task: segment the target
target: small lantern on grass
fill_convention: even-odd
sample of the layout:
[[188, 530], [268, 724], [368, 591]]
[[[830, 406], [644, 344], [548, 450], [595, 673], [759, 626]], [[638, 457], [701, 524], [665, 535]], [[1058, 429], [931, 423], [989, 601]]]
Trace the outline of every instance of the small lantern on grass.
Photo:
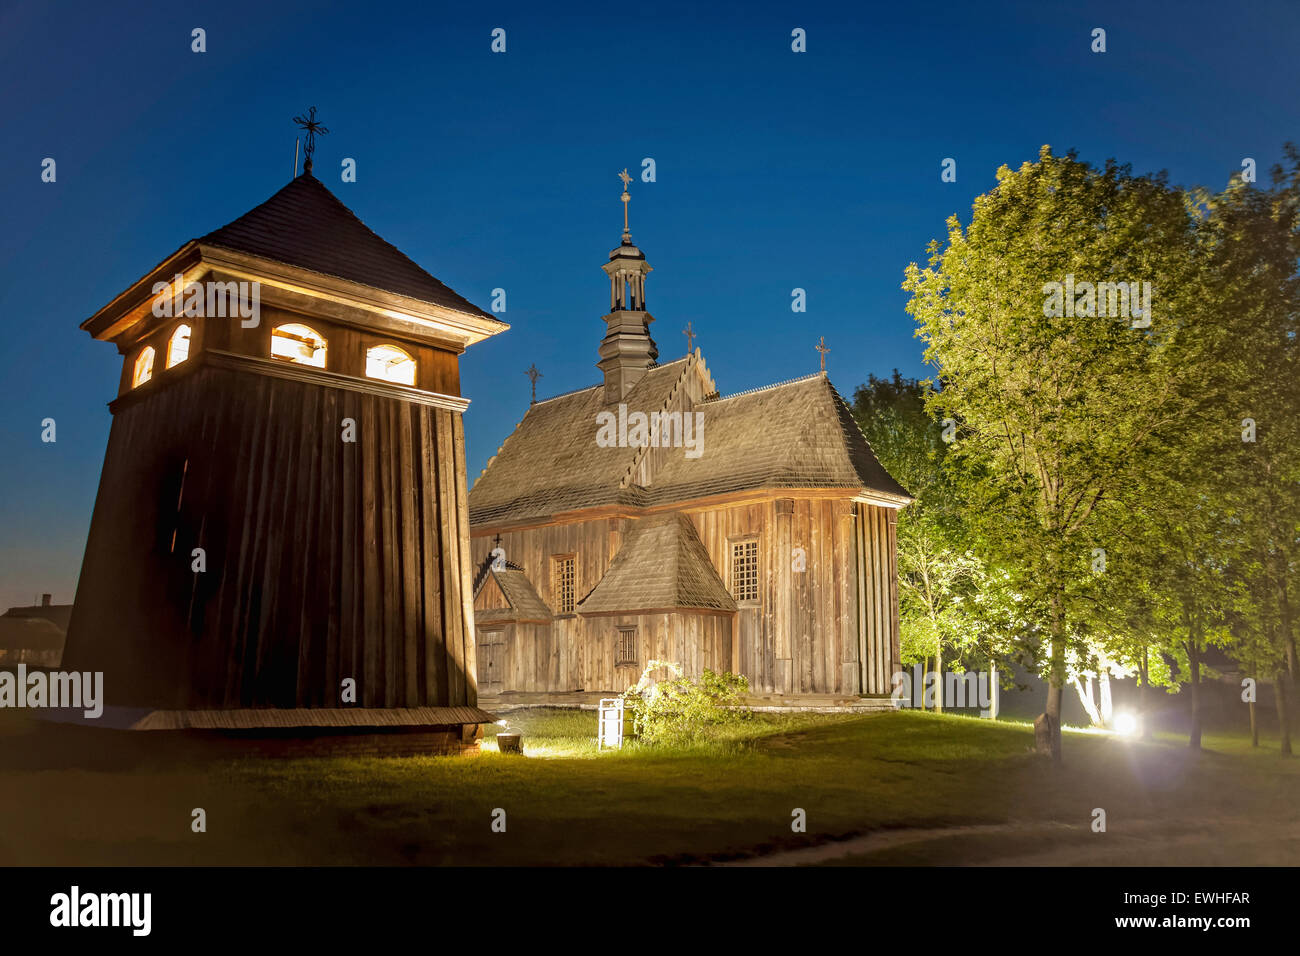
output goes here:
[[598, 749], [602, 750], [608, 747], [621, 750], [624, 728], [624, 700], [620, 698], [608, 698], [600, 700], [599, 711], [598, 736]]
[[499, 722], [503, 730], [497, 734], [495, 739], [500, 753], [509, 753], [522, 754], [522, 743], [521, 734], [517, 732], [509, 732], [507, 722], [503, 720]]

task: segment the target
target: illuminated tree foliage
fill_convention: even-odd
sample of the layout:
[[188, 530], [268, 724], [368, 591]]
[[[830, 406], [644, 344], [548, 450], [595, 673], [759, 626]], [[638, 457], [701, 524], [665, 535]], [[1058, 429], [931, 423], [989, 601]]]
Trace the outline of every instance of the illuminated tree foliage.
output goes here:
[[[998, 187], [977, 199], [969, 227], [951, 217], [946, 244], [931, 243], [928, 266], [909, 265], [903, 288], [912, 294], [908, 306], [944, 387], [926, 399], [931, 413], [958, 426], [947, 468], [982, 561], [1007, 571], [1012, 589], [1023, 596], [1025, 618], [1040, 628], [1046, 643], [1048, 749], [1059, 760], [1061, 696], [1067, 677], [1067, 650], [1087, 652], [1084, 636], [1095, 602], [1097, 549], [1105, 549], [1106, 532], [1138, 493], [1152, 458], [1180, 426], [1187, 410], [1171, 343], [1178, 333], [1170, 317], [1183, 315], [1194, 257], [1195, 215], [1184, 194], [1154, 176], [1134, 176], [1128, 168], [1110, 161], [1100, 170], [1044, 147], [1037, 162], [998, 170]], [[1097, 302], [1081, 295], [1074, 308], [1052, 308], [1050, 283], [1075, 283], [1151, 282], [1154, 287], [1152, 316], [1098, 316]]]

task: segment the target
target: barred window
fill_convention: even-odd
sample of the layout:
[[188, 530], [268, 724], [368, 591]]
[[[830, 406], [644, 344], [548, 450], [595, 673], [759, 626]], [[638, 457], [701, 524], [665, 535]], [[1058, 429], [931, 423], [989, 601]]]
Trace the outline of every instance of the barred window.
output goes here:
[[632, 627], [618, 627], [617, 632], [617, 645], [615, 659], [615, 667], [637, 667], [636, 628]]
[[755, 602], [759, 600], [758, 559], [758, 542], [755, 538], [749, 540], [733, 542], [731, 546], [731, 588], [734, 598], [739, 602]]
[[552, 587], [557, 613], [564, 614], [574, 614], [576, 593], [575, 570], [576, 559], [574, 555], [558, 555], [552, 557]]

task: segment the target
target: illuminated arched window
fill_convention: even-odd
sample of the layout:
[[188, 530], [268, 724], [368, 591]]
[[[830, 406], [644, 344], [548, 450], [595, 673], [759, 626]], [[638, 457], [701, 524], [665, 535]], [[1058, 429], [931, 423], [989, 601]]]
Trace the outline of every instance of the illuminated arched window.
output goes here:
[[366, 356], [366, 377], [381, 379], [391, 382], [414, 386], [415, 382], [416, 363], [412, 357], [400, 348], [389, 345], [382, 345], [368, 349]]
[[288, 324], [273, 329], [271, 337], [271, 354], [273, 358], [297, 364], [304, 364], [324, 368], [326, 357], [326, 340], [308, 326], [297, 324]]
[[182, 324], [174, 332], [169, 341], [168, 347], [166, 367], [170, 368], [188, 359], [190, 345], [191, 327], [186, 324]]
[[155, 352], [154, 347], [145, 347], [139, 354], [135, 362], [132, 383], [132, 388], [137, 387], [149, 381], [152, 375]]

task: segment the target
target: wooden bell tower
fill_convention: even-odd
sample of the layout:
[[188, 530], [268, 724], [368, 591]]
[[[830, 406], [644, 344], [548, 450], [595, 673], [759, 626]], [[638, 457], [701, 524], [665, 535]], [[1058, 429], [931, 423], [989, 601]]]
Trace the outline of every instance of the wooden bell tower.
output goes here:
[[353, 727], [407, 721], [470, 725], [485, 719], [477, 703], [463, 424], [457, 360], [467, 347], [508, 327], [452, 291], [370, 230], [309, 172], [310, 166], [270, 199], [221, 229], [186, 244], [81, 325], [94, 338], [113, 343], [123, 358], [123, 370], [67, 641], [66, 668], [103, 671], [108, 705], [166, 711], [175, 726], [334, 726], [330, 711], [356, 711], [337, 719]]

